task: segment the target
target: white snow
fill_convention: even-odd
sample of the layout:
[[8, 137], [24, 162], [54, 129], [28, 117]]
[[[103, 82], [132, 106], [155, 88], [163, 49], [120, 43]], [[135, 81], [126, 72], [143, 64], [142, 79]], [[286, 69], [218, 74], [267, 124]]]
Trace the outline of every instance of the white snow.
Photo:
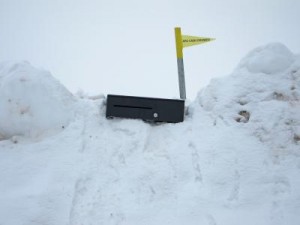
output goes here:
[[37, 69], [33, 67], [27, 62], [7, 62], [0, 64], [0, 136], [7, 138], [18, 135], [33, 137], [41, 136], [43, 134], [55, 130], [61, 129], [67, 126], [74, 116], [73, 109], [75, 98], [66, 89], [55, 80], [49, 72]]
[[[96, 225], [101, 224], [140, 224], [155, 225], [159, 224], [250, 225], [299, 225], [300, 218], [300, 56], [292, 54], [283, 44], [276, 43], [255, 49], [245, 57], [231, 75], [212, 81], [189, 106], [184, 123], [152, 125], [138, 120], [120, 119], [106, 120], [105, 115], [105, 99], [101, 97], [85, 98], [82, 93], [80, 97], [75, 98], [47, 73], [34, 68], [27, 63], [3, 63], [0, 68], [0, 132], [4, 139], [0, 143], [0, 224], [10, 225], [27, 224], [33, 225], [44, 224]], [[34, 111], [31, 116], [24, 119], [20, 111], [24, 105]], [[14, 103], [7, 103], [9, 98]]]
[[258, 72], [269, 74], [273, 74], [284, 71], [286, 69], [293, 63], [294, 57], [292, 53], [283, 45], [279, 43], [273, 43], [266, 46], [259, 47], [250, 52], [240, 64], [240, 67], [244, 67], [248, 69], [251, 73], [260, 73]]

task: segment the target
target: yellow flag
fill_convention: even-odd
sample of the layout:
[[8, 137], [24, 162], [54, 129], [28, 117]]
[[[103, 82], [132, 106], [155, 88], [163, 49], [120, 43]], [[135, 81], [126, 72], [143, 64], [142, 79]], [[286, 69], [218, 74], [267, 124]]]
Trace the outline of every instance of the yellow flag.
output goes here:
[[200, 37], [184, 35], [182, 35], [182, 39], [183, 47], [187, 47], [191, 46], [205, 43], [211, 41], [215, 40], [214, 38]]

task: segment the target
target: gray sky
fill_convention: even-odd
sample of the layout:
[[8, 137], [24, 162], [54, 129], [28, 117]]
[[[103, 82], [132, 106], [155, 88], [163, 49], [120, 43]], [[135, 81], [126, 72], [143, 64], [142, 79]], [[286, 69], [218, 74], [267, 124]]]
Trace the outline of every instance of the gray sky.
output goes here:
[[217, 0], [153, 0], [149, 1], [135, 0], [118, 1], [114, 0], [0, 0], [0, 61], [11, 60], [27, 60], [34, 66], [48, 70], [71, 91], [76, 92], [79, 88], [90, 94], [117, 94], [168, 98], [179, 97], [174, 34], [174, 27], [181, 26], [183, 34], [216, 38], [216, 41], [205, 44], [184, 49], [184, 58], [186, 78], [187, 97], [192, 100], [198, 91], [207, 84], [211, 78], [230, 74], [240, 60], [250, 50], [258, 46], [274, 42], [280, 42], [284, 44], [295, 53], [300, 53], [300, 0], [229, 0], [225, 1]]

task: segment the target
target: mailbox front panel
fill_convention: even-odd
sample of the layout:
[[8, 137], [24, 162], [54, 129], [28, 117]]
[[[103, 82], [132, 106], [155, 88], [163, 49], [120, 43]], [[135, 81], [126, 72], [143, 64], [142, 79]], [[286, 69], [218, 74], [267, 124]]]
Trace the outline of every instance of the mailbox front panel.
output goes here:
[[149, 98], [143, 97], [126, 96], [118, 95], [107, 95], [107, 102], [106, 117], [110, 118], [113, 117], [140, 119], [148, 121], [161, 122], [169, 122], [173, 123], [182, 122], [184, 119], [184, 100], [172, 99]]

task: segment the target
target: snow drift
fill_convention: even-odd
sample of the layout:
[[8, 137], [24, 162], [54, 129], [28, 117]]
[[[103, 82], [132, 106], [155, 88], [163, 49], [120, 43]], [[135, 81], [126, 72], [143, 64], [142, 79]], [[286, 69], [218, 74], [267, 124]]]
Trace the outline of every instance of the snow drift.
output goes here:
[[201, 91], [196, 99], [193, 107], [200, 108], [212, 113], [215, 123], [219, 120], [231, 125], [236, 122], [248, 124], [243, 126], [251, 135], [255, 136], [264, 143], [268, 143], [271, 150], [278, 153], [285, 150], [299, 154], [299, 146], [294, 144], [299, 142], [300, 112], [299, 104], [300, 100], [300, 58], [295, 56], [283, 45], [278, 43], [274, 43], [253, 50], [242, 60], [234, 72], [229, 76], [219, 79], [212, 80], [208, 87]]
[[[155, 224], [254, 225], [280, 225], [284, 224], [295, 225], [299, 224], [300, 196], [300, 99], [300, 57], [290, 52], [285, 46], [276, 43], [255, 49], [246, 56], [230, 76], [213, 80], [206, 88], [199, 92], [198, 96], [188, 108], [185, 123], [152, 125], [138, 120], [117, 119], [105, 120], [105, 100], [101, 98], [94, 100], [83, 98], [76, 99], [60, 85], [49, 76], [30, 76], [34, 87], [43, 85], [44, 89], [18, 87], [14, 92], [13, 86], [20, 85], [20, 77], [16, 79], [11, 76], [10, 65], [2, 64], [0, 79], [1, 90], [0, 101], [0, 119], [13, 127], [0, 125], [2, 134], [8, 137], [16, 134], [23, 135], [17, 137], [18, 142], [7, 139], [0, 142], [0, 223], [9, 225], [24, 224], [36, 225], [41, 224], [68, 224], [72, 225], [103, 224]], [[56, 119], [52, 119], [52, 114], [42, 113], [40, 117], [31, 117], [31, 123], [43, 124], [31, 127], [29, 122], [25, 123], [20, 116], [8, 116], [14, 109], [7, 101], [7, 95], [24, 103], [28, 96], [43, 96], [45, 91], [45, 100], [50, 99], [58, 108], [57, 115], [63, 116]], [[70, 124], [54, 135], [46, 136], [38, 140], [30, 138], [30, 134], [58, 127], [62, 125]], [[31, 100], [29, 105], [38, 112], [44, 107], [44, 100], [37, 101]], [[57, 124], [53, 127], [43, 120], [53, 120]], [[31, 74], [36, 70], [26, 64]], [[75, 116], [71, 112], [68, 107], [74, 108]], [[14, 85], [6, 80], [14, 79]], [[24, 67], [22, 63], [14, 66]], [[30, 74], [26, 71], [22, 76]]]
[[59, 82], [54, 79], [50, 73], [33, 67], [27, 62], [9, 62], [0, 64], [0, 136], [7, 138], [18, 135], [33, 137], [39, 136], [45, 133], [66, 127], [73, 117], [73, 107], [75, 99]]

